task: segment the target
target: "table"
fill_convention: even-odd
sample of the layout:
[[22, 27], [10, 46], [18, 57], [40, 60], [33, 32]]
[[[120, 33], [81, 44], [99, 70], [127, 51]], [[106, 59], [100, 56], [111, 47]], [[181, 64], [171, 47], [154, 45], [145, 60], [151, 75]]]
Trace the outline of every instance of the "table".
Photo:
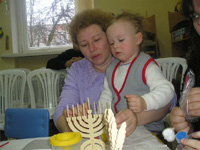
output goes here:
[[[154, 136], [142, 126], [139, 126], [134, 132], [134, 133], [125, 139], [123, 150], [170, 150], [167, 146], [159, 142], [155, 136]], [[47, 138], [36, 138], [26, 139], [14, 140], [10, 140], [8, 144], [0, 148], [0, 150], [32, 150], [30, 149], [39, 150], [51, 150], [51, 147], [49, 143], [49, 137], [45, 137]], [[7, 142], [8, 141], [1, 141], [0, 144], [1, 145]]]

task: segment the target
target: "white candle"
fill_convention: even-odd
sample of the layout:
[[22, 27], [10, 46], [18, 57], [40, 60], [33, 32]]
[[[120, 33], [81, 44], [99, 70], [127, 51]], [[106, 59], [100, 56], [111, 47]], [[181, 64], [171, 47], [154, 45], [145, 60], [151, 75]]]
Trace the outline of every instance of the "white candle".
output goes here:
[[67, 114], [69, 118], [69, 108], [67, 104]]
[[73, 117], [75, 117], [74, 110], [74, 105], [72, 105]]
[[88, 101], [88, 107], [90, 111], [90, 106], [89, 97], [87, 97]]

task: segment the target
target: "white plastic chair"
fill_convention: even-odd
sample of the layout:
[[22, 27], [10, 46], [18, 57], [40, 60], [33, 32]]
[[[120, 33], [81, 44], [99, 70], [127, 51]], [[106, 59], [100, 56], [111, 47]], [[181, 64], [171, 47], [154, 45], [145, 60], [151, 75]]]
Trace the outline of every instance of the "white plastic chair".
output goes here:
[[161, 58], [155, 59], [156, 61], [159, 65], [165, 77], [171, 82], [172, 82], [172, 79], [177, 79], [179, 78], [178, 74], [179, 70], [181, 72], [180, 77], [180, 91], [182, 90], [182, 86], [184, 77], [184, 75], [188, 66], [187, 63], [186, 59], [178, 57], [168, 57], [164, 58]]
[[31, 108], [45, 108], [49, 110], [50, 118], [51, 120], [53, 116], [53, 114], [58, 103], [59, 98], [61, 91], [61, 89], [64, 83], [64, 79], [66, 75], [66, 73], [59, 71], [52, 70], [50, 69], [43, 68], [41, 69], [34, 70], [28, 73], [27, 80], [29, 89], [31, 100]]
[[[28, 88], [27, 79], [26, 81], [24, 95], [24, 102], [23, 100], [24, 104], [23, 102], [23, 108], [30, 108], [31, 106], [30, 96]], [[25, 71], [26, 75], [28, 75], [28, 73], [32, 70], [25, 68], [15, 68], [10, 70], [21, 70]]]
[[[24, 101], [23, 108], [30, 108], [31, 107], [31, 103], [30, 96], [28, 88], [27, 79], [26, 81], [25, 88], [24, 97]], [[28, 75], [28, 73], [32, 70], [25, 68], [15, 68], [18, 70], [22, 70], [26, 72], [26, 75]]]
[[4, 124], [5, 112], [7, 108], [23, 108], [24, 100], [24, 94], [26, 79], [26, 75], [25, 71], [21, 70], [14, 69], [10, 69], [8, 70], [4, 70], [0, 71], [0, 130], [4, 130]]
[[[187, 69], [187, 63], [186, 59], [178, 57], [165, 57], [167, 58], [163, 58], [155, 59], [156, 61], [159, 65], [165, 77], [166, 77], [171, 83], [173, 79], [178, 79], [179, 77], [180, 81], [180, 88], [179, 92], [180, 91], [182, 90], [182, 86], [185, 73]], [[170, 124], [169, 113], [163, 118], [164, 124], [165, 122], [165, 127], [172, 127], [171, 122]], [[179, 94], [178, 92], [177, 94]], [[181, 74], [178, 74], [179, 73]]]

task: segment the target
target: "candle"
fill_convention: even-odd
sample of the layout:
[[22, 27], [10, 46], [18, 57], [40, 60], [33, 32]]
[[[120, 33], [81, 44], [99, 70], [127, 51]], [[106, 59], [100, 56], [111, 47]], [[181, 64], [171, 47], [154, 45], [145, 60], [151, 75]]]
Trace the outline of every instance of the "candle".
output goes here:
[[88, 107], [90, 111], [90, 106], [89, 97], [87, 97], [88, 101]]
[[94, 103], [94, 110], [96, 116], [96, 110], [95, 101]]
[[83, 116], [85, 116], [85, 108], [83, 103]]
[[74, 105], [72, 105], [73, 117], [75, 117], [74, 110]]
[[69, 118], [69, 108], [67, 104], [67, 114]]
[[79, 105], [80, 104], [77, 104], [78, 112], [78, 116], [80, 116]]

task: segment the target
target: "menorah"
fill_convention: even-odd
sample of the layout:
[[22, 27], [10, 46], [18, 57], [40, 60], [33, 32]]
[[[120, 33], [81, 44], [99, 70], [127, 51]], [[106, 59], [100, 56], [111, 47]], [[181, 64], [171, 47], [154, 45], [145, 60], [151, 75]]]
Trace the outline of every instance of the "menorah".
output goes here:
[[98, 150], [100, 149], [105, 150], [106, 148], [106, 144], [101, 140], [94, 138], [97, 137], [98, 137], [104, 133], [104, 129], [105, 127], [104, 122], [103, 115], [101, 112], [100, 102], [98, 106], [99, 108], [99, 112], [97, 115], [96, 110], [96, 106], [94, 102], [94, 114], [92, 114], [92, 110], [90, 108], [89, 98], [88, 101], [88, 108], [87, 113], [86, 115], [84, 105], [82, 105], [83, 109], [83, 114], [81, 117], [80, 113], [79, 106], [77, 103], [77, 108], [78, 114], [79, 115], [75, 116], [75, 109], [73, 104], [72, 107], [72, 117], [69, 116], [69, 109], [67, 104], [67, 115], [66, 119], [70, 128], [73, 132], [80, 132], [83, 138], [90, 139], [81, 144], [81, 146], [80, 150]]

